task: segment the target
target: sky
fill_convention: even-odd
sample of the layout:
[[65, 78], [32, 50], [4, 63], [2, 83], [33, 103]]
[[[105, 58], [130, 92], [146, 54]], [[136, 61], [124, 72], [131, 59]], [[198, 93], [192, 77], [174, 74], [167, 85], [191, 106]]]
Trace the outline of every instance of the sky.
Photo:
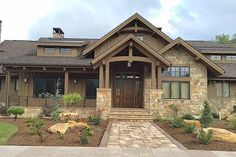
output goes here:
[[224, 33], [227, 34], [236, 34], [236, 0], [0, 0], [0, 20], [2, 20], [2, 29], [1, 40], [36, 40], [41, 37], [52, 37], [52, 27], [61, 27], [65, 34], [65, 37], [98, 38], [102, 37], [104, 35], [136, 12], [148, 20], [157, 27], [162, 27], [162, 31], [174, 39], [180, 37], [186, 40], [212, 40], [216, 35]]

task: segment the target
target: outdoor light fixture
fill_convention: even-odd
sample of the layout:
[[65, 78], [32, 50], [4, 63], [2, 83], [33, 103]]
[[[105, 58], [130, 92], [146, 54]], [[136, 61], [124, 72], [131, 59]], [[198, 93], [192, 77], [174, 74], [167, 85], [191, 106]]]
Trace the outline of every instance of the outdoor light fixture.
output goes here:
[[75, 78], [73, 82], [75, 84], [77, 84], [77, 80]]
[[127, 67], [131, 67], [131, 62], [128, 62], [127, 65]]
[[24, 78], [24, 83], [28, 83], [28, 79], [26, 78]]

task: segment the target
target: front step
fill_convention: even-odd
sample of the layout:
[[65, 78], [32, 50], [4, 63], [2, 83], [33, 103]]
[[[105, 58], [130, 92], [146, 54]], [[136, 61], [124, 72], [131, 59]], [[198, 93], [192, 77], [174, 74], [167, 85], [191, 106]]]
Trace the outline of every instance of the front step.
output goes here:
[[119, 108], [117, 109], [112, 109], [109, 115], [109, 120], [114, 121], [146, 121], [151, 122], [153, 121], [153, 117], [147, 110], [143, 109], [133, 109], [127, 108], [129, 109], [125, 108]]

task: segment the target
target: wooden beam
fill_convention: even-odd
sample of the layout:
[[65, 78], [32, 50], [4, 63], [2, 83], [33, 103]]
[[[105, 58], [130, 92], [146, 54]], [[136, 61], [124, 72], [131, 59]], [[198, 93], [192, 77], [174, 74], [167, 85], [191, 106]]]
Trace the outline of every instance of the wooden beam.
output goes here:
[[158, 81], [157, 88], [160, 89], [161, 89], [161, 66], [158, 66], [157, 71], [157, 83]]
[[151, 65], [151, 87], [152, 89], [156, 89], [156, 64], [154, 61]]
[[[64, 95], [68, 94], [69, 90], [69, 72], [66, 71], [64, 74]], [[64, 107], [67, 107], [68, 106], [66, 102], [64, 102]]]
[[104, 88], [104, 70], [103, 65], [100, 65], [99, 68], [99, 88]]
[[134, 28], [136, 34], [138, 31], [137, 20], [135, 20], [135, 30]]
[[109, 88], [109, 81], [110, 83], [109, 77], [110, 73], [109, 75], [110, 69], [110, 63], [108, 62], [106, 62], [106, 66], [105, 73], [106, 76], [105, 81], [105, 88]]
[[133, 43], [131, 41], [129, 44], [129, 62], [132, 62], [133, 50]]
[[[132, 57], [131, 58], [132, 62], [135, 61], [141, 62], [152, 63], [153, 62], [150, 58], [144, 57], [134, 56]], [[130, 57], [126, 56], [120, 56], [116, 57], [111, 57], [113, 58], [109, 59], [109, 62], [115, 62], [126, 61], [130, 61]]]

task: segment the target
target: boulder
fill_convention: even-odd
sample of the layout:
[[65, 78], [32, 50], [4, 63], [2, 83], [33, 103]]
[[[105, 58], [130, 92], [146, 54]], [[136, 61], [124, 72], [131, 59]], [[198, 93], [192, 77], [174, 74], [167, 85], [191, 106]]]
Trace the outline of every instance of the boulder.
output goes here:
[[78, 120], [79, 118], [79, 114], [75, 113], [68, 112], [66, 113], [61, 113], [59, 114], [60, 120], [64, 121], [67, 120]]
[[184, 119], [183, 122], [184, 120], [184, 124], [191, 124], [195, 125], [196, 129], [201, 129], [201, 123], [197, 120], [188, 120]]
[[226, 120], [229, 121], [236, 120], [236, 113], [232, 113], [234, 114], [229, 115]]
[[208, 127], [210, 128], [206, 128], [202, 129], [206, 132], [209, 132], [207, 131], [212, 130], [213, 132], [213, 140], [222, 142], [235, 143], [236, 143], [236, 134], [225, 129], [218, 128]]
[[69, 130], [73, 129], [77, 127], [77, 128], [81, 128], [88, 127], [87, 123], [83, 122], [78, 122], [78, 123], [74, 121], [70, 121], [72, 120], [68, 121], [67, 123], [58, 123], [54, 125], [49, 128], [48, 129], [49, 132], [56, 134], [64, 134]]

